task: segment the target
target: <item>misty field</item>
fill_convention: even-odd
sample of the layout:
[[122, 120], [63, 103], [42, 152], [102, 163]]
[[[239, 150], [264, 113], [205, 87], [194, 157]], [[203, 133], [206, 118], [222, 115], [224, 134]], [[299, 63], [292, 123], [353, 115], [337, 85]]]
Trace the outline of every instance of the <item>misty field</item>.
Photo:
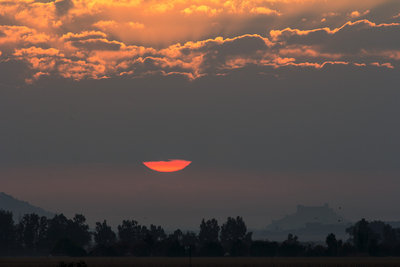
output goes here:
[[292, 266], [317, 267], [329, 266], [336, 267], [362, 267], [366, 266], [375, 267], [389, 267], [400, 266], [400, 258], [192, 258], [190, 263], [189, 258], [0, 258], [0, 267], [4, 266], [11, 267], [16, 266], [39, 267], [55, 266], [56, 267], [75, 267], [80, 266], [97, 267], [130, 266], [191, 266], [195, 267], [212, 266], [259, 266], [288, 267]]

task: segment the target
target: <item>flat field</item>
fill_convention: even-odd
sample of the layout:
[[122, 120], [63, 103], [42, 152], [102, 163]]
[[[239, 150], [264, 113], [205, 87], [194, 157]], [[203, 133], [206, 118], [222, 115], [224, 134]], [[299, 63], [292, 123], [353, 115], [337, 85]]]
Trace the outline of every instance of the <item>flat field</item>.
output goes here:
[[188, 266], [199, 267], [218, 266], [222, 267], [235, 266], [242, 266], [289, 267], [293, 266], [312, 267], [378, 267], [394, 267], [400, 266], [400, 258], [192, 258], [190, 263], [189, 258], [64, 258], [52, 257], [50, 258], [0, 258], [0, 267], [15, 267], [19, 266], [24, 267], [65, 267], [69, 266], [108, 267], [121, 266], [125, 267], [142, 266]]

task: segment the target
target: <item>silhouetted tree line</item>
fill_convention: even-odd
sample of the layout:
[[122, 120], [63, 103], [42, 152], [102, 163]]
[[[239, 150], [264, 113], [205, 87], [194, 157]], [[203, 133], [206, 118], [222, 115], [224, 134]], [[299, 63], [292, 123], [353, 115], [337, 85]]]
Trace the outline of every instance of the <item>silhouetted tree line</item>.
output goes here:
[[334, 234], [329, 234], [326, 238], [326, 246], [300, 242], [297, 236], [289, 234], [286, 240], [282, 242], [263, 240], [252, 240], [252, 233], [248, 231], [245, 223], [241, 217], [228, 217], [225, 223], [220, 226], [216, 219], [206, 220], [201, 220], [199, 233], [189, 232], [183, 232], [178, 229], [168, 235], [161, 226], [151, 225], [147, 227], [134, 220], [124, 220], [118, 227], [116, 233], [105, 221], [96, 223], [95, 229], [91, 232], [84, 216], [77, 214], [70, 220], [62, 214], [56, 215], [51, 219], [33, 214], [26, 214], [15, 224], [11, 212], [0, 210], [0, 255], [5, 256], [65, 255], [70, 256], [127, 256], [150, 257], [164, 256], [173, 257], [196, 256], [218, 257], [223, 256], [281, 257], [346, 256], [400, 256], [400, 229], [396, 229], [380, 221], [369, 222], [363, 219], [347, 229], [350, 239], [346, 241], [337, 240]]

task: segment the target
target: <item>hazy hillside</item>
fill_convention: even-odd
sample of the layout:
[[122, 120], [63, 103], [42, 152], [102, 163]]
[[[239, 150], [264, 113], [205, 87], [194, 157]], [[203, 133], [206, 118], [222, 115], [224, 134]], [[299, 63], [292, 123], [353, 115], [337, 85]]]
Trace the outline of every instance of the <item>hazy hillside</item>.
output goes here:
[[39, 207], [34, 206], [30, 204], [27, 202], [19, 200], [3, 192], [0, 192], [0, 210], [5, 210], [13, 212], [14, 218], [16, 220], [17, 220], [22, 216], [25, 214], [31, 213], [35, 213], [41, 216], [52, 217], [54, 214]]
[[328, 204], [321, 206], [308, 206], [298, 205], [295, 213], [286, 216], [278, 220], [273, 220], [271, 224], [267, 226], [265, 230], [254, 231], [254, 236], [258, 238], [266, 238], [273, 240], [282, 241], [286, 239], [289, 233], [297, 235], [301, 240], [314, 241], [324, 241], [328, 234], [333, 233], [340, 239], [347, 240], [348, 236], [345, 230], [352, 224], [340, 215], [335, 212]]
[[341, 216], [336, 213], [328, 204], [326, 204], [322, 206], [309, 206], [298, 205], [295, 213], [288, 215], [281, 219], [277, 220], [273, 220], [271, 224], [267, 228], [267, 230], [272, 231], [280, 231], [296, 229], [302, 228], [306, 227], [310, 223], [327, 225], [346, 224], [349, 222]]

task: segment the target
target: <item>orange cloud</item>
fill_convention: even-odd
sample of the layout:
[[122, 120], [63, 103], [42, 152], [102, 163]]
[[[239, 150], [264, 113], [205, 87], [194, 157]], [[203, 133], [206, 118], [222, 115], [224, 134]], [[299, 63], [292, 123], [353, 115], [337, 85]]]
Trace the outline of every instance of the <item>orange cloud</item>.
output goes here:
[[[256, 0], [252, 1], [230, 0], [167, 0], [67, 0], [45, 1], [22, 0], [12, 1], [0, 0], [0, 15], [12, 24], [17, 25], [22, 25], [49, 35], [63, 31], [75, 32], [82, 31], [100, 30], [117, 38], [126, 44], [139, 44], [147, 46], [167, 46], [178, 42], [195, 41], [226, 34], [232, 36], [243, 34], [244, 29], [249, 30], [254, 20], [266, 19], [265, 24], [280, 27], [303, 12], [321, 14], [326, 14], [326, 17], [342, 13], [344, 14], [354, 11], [355, 6], [364, 10], [369, 10], [388, 0], [356, 0], [352, 1], [338, 0], [321, 1], [317, 0]], [[275, 18], [279, 17], [279, 21], [275, 21], [271, 24], [269, 17]], [[265, 32], [257, 31], [259, 35]], [[251, 30], [247, 32], [255, 32]]]
[[197, 6], [193, 5], [191, 6], [186, 8], [182, 10], [182, 14], [183, 13], [186, 15], [190, 15], [196, 13], [202, 13], [211, 16], [213, 16], [222, 11], [205, 5], [201, 5]]
[[250, 12], [256, 14], [271, 15], [275, 15], [279, 16], [282, 15], [281, 13], [276, 10], [271, 9], [266, 7], [255, 7], [251, 9]]
[[370, 13], [370, 10], [367, 10], [363, 12], [360, 12], [356, 10], [356, 11], [351, 12], [349, 15], [351, 18], [358, 18], [366, 15]]
[[363, 49], [361, 53], [362, 53], [363, 56], [368, 57], [378, 57], [392, 60], [399, 61], [400, 61], [400, 50], [390, 50], [376, 51], [372, 51]]
[[384, 51], [380, 53], [380, 55], [387, 58], [396, 60], [400, 60], [400, 51], [395, 51], [391, 50], [393, 51]]
[[[231, 38], [225, 38], [219, 37], [196, 42], [188, 42], [182, 45], [178, 44], [161, 49], [148, 48], [143, 46], [126, 45], [120, 42], [108, 40], [105, 33], [97, 31], [85, 31], [80, 33], [66, 33], [58, 39], [63, 42], [63, 49], [33, 47], [16, 49], [14, 53], [15, 57], [28, 62], [31, 68], [43, 73], [54, 73], [66, 78], [77, 80], [86, 79], [102, 79], [114, 76], [123, 76], [127, 75], [140, 77], [157, 73], [164, 75], [182, 75], [191, 80], [210, 74], [221, 75], [232, 69], [242, 68], [248, 65], [266, 66], [276, 68], [287, 66], [298, 67], [310, 67], [320, 69], [327, 65], [346, 65], [351, 64], [361, 67], [367, 64], [360, 62], [360, 57], [376, 56], [363, 52], [355, 61], [341, 60], [350, 57], [345, 54], [323, 52], [324, 46], [290, 45], [282, 47], [280, 42], [272, 42], [268, 38], [257, 35], [244, 35]], [[386, 64], [378, 65], [390, 68], [395, 66]], [[334, 35], [341, 30], [329, 30]], [[45, 75], [37, 75], [36, 71], [34, 80]], [[360, 23], [349, 23], [350, 27]], [[278, 39], [282, 41], [283, 35]], [[366, 25], [374, 25], [372, 22]], [[314, 29], [307, 32], [314, 32]]]
[[[356, 1], [351, 4], [346, 1], [288, 0], [257, 0], [253, 1], [223, 0], [174, 0], [170, 1], [152, 0], [62, 0], [43, 2], [28, 0], [6, 1], [0, 0], [0, 17], [9, 24], [0, 26], [0, 48], [2, 59], [7, 60], [12, 59], [25, 61], [31, 70], [30, 82], [48, 76], [55, 75], [74, 80], [91, 79], [101, 79], [120, 76], [139, 77], [150, 75], [180, 75], [192, 80], [208, 75], [226, 75], [231, 70], [253, 65], [259, 67], [279, 68], [287, 66], [316, 68], [321, 69], [330, 64], [351, 64], [361, 67], [369, 65], [396, 69], [399, 60], [398, 43], [392, 32], [398, 30], [400, 24], [390, 20], [386, 23], [376, 23], [369, 20], [347, 21], [349, 14], [354, 13], [354, 17], [365, 15], [382, 1]], [[298, 19], [305, 9], [311, 16], [303, 22]], [[373, 40], [358, 42], [350, 37], [360, 33], [363, 40]], [[373, 42], [382, 39], [393, 40], [392, 42]], [[328, 19], [320, 22], [322, 13]], [[292, 23], [298, 21], [295, 28]], [[319, 6], [318, 12], [313, 11]]]
[[390, 69], [394, 69], [394, 66], [390, 63], [389, 62], [385, 63], [374, 62], [369, 64], [372, 66], [381, 67], [389, 68]]
[[314, 47], [310, 46], [301, 45], [299, 46], [290, 46], [283, 48], [280, 49], [279, 52], [280, 55], [289, 56], [299, 58], [299, 57], [314, 58], [319, 58], [317, 57], [328, 59], [334, 59], [336, 60], [344, 57], [344, 55], [343, 54], [333, 53], [326, 53], [319, 51], [318, 47]]
[[16, 26], [0, 25], [0, 45], [5, 46], [23, 43], [26, 44], [32, 44], [47, 43], [51, 41], [51, 37], [44, 33], [38, 32], [37, 30], [24, 26]]
[[129, 29], [144, 29], [145, 27], [145, 25], [141, 23], [137, 22], [133, 22], [119, 23], [113, 20], [109, 20], [105, 21], [101, 20], [93, 24], [93, 26], [103, 31], [111, 31], [109, 32], [117, 31], [121, 29], [126, 29], [127, 27], [129, 31]]
[[314, 29], [310, 30], [301, 30], [297, 29], [287, 28], [283, 30], [272, 30], [270, 31], [270, 35], [273, 41], [279, 41], [279, 39], [285, 35], [286, 36], [297, 35], [301, 36], [308, 35], [312, 33], [320, 32], [324, 32], [328, 34], [332, 35], [344, 29], [344, 28], [359, 25], [371, 28], [378, 28], [387, 27], [400, 26], [400, 23], [385, 23], [377, 24], [368, 20], [361, 20], [353, 22], [350, 21], [346, 23], [340, 27], [332, 29], [327, 27]]
[[16, 49], [14, 55], [17, 56], [21, 57], [24, 56], [40, 56], [38, 55], [45, 56], [59, 56], [57, 55], [63, 56], [58, 49], [53, 48], [45, 49], [38, 47], [30, 47], [28, 48]]

